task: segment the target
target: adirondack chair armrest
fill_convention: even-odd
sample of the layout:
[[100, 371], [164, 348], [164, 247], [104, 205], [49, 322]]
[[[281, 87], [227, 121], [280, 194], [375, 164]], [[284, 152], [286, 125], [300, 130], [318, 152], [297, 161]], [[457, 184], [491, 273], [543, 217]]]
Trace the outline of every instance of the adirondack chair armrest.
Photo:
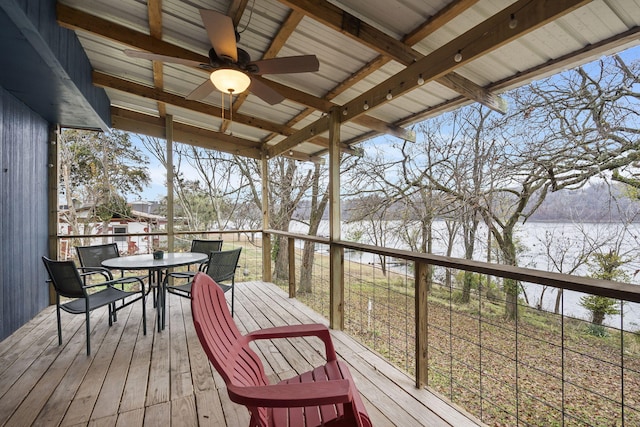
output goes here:
[[322, 381], [311, 383], [302, 383], [280, 384], [261, 386], [244, 387], [232, 385], [228, 385], [227, 389], [231, 400], [239, 404], [255, 407], [270, 407], [274, 408], [299, 407], [346, 403], [353, 400], [351, 381], [347, 379], [339, 380]]
[[329, 330], [324, 324], [303, 324], [301, 325], [289, 325], [285, 326], [268, 328], [254, 331], [249, 333], [245, 336], [249, 341], [254, 340], [287, 338], [306, 337], [313, 336], [318, 338], [325, 344], [326, 358], [327, 361], [335, 361], [337, 357]]

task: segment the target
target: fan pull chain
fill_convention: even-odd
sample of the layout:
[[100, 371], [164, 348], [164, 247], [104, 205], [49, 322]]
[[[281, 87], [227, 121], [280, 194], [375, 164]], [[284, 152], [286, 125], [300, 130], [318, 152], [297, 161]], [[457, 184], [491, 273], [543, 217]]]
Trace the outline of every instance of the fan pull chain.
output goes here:
[[219, 92], [221, 93], [221, 128], [223, 127], [224, 123], [224, 94], [223, 92]]
[[229, 96], [230, 102], [229, 100], [230, 110], [230, 115], [229, 134], [232, 135], [233, 135], [232, 129], [233, 121], [233, 101], [232, 97], [233, 93], [233, 90], [229, 90]]

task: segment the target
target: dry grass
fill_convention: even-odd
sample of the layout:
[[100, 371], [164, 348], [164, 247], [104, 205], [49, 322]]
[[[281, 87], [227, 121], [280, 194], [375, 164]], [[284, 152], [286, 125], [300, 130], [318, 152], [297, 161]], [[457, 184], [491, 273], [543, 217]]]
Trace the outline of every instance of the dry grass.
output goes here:
[[[492, 426], [534, 425], [539, 426], [614, 426], [623, 425], [640, 425], [640, 340], [636, 333], [607, 329], [605, 338], [591, 335], [589, 322], [542, 312], [521, 305], [518, 323], [504, 320], [501, 301], [475, 295], [469, 304], [457, 304], [455, 290], [435, 285], [429, 295], [428, 313], [429, 367], [429, 386]], [[413, 279], [401, 274], [382, 275], [378, 269], [345, 261], [346, 278], [345, 303], [345, 327], [348, 332], [412, 375], [415, 369]], [[299, 299], [327, 317], [328, 313], [328, 272], [316, 271], [313, 293], [298, 295]], [[316, 270], [328, 269], [328, 262], [321, 259]], [[373, 301], [373, 313], [368, 311], [369, 301]]]

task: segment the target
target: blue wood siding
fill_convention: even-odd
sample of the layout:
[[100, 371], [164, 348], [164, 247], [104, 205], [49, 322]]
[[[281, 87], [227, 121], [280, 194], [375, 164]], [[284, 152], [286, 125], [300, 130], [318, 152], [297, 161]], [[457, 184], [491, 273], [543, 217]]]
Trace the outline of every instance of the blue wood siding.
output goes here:
[[48, 123], [9, 93], [4, 88], [0, 87], [0, 297], [0, 340], [5, 338], [38, 313], [49, 304], [48, 287], [45, 282], [46, 274], [40, 258], [47, 253], [48, 232], [47, 179]]

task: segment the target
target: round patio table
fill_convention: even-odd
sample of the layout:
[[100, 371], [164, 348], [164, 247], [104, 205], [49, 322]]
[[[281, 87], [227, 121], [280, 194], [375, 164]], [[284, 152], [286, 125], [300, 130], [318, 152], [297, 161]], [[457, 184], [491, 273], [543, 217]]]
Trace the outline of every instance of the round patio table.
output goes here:
[[163, 272], [170, 268], [205, 262], [208, 258], [208, 254], [193, 252], [174, 253], [170, 252], [165, 252], [162, 259], [154, 259], [153, 254], [146, 254], [117, 257], [105, 260], [101, 263], [103, 267], [114, 269], [131, 270], [147, 270], [149, 274], [150, 287], [154, 282], [158, 292], [156, 307], [157, 314], [158, 332], [163, 329], [165, 313], [165, 307], [163, 283]]

